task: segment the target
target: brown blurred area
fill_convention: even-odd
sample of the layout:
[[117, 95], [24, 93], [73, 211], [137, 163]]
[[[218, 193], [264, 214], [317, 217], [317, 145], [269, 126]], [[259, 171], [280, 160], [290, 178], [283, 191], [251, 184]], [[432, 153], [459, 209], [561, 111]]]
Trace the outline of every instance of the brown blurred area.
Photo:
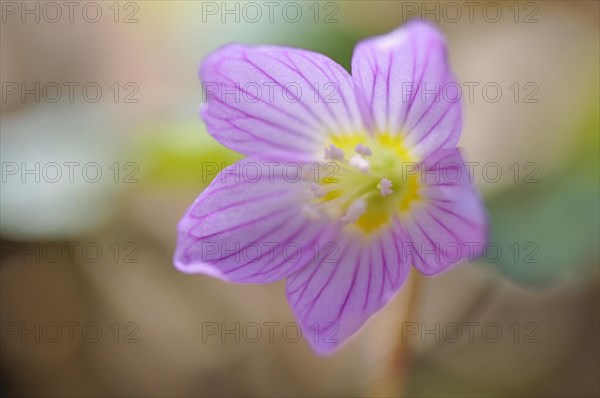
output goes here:
[[[229, 285], [207, 277], [182, 275], [169, 266], [173, 242], [164, 229], [148, 232], [145, 220], [165, 205], [162, 200], [146, 199], [124, 215], [119, 226], [81, 241], [109, 242], [136, 236], [140, 255], [138, 264], [115, 264], [111, 259], [91, 263], [78, 256], [71, 262], [21, 262], [17, 254], [1, 264], [1, 307], [4, 332], [2, 347], [2, 385], [6, 395], [25, 396], [350, 396], [367, 394], [386, 362], [386, 352], [398, 337], [397, 319], [402, 317], [406, 295], [404, 290], [339, 353], [325, 358], [314, 355], [304, 340], [295, 341], [294, 332], [286, 338], [281, 328], [294, 320], [284, 299], [284, 283], [264, 286]], [[404, 336], [412, 358], [407, 396], [535, 396], [564, 397], [594, 396], [597, 391], [598, 357], [598, 284], [569, 281], [531, 291], [516, 285], [477, 265], [464, 265], [451, 272], [425, 281], [424, 303], [416, 323], [420, 332]], [[235, 324], [278, 322], [273, 342], [269, 342], [265, 327], [261, 338], [256, 343], [254, 330], [223, 335], [221, 327], [235, 331]], [[477, 323], [472, 342], [465, 335], [455, 342], [454, 330], [441, 331], [447, 324]], [[161, 219], [161, 225], [175, 223], [186, 202], [180, 201], [179, 208], [169, 201], [170, 214]], [[38, 323], [39, 331], [6, 334], [7, 323], [32, 330]], [[492, 323], [500, 325], [502, 336], [497, 342], [495, 330], [483, 335], [482, 326]], [[207, 335], [202, 325], [208, 323], [218, 325], [219, 333]], [[52, 343], [55, 333], [50, 324], [61, 324], [62, 338]], [[96, 341], [96, 327], [83, 332], [89, 323], [98, 323], [103, 337]], [[66, 325], [74, 322], [74, 342], [69, 342]], [[520, 335], [515, 342], [514, 323], [519, 321]], [[115, 342], [114, 323], [121, 329]]]
[[[390, 350], [400, 344], [406, 346], [404, 397], [600, 397], [600, 282], [596, 252], [578, 258], [583, 272], [569, 272], [546, 283], [528, 284], [516, 281], [484, 261], [461, 265], [435, 278], [421, 277], [422, 290], [411, 319], [406, 318], [410, 289], [408, 285], [341, 350], [328, 358], [315, 355], [304, 340], [281, 330], [295, 320], [286, 302], [284, 281], [269, 285], [234, 285], [205, 276], [180, 274], [172, 265], [177, 221], [206, 183], [190, 172], [201, 160], [232, 157], [207, 137], [196, 111], [202, 95], [195, 71], [204, 55], [227, 41], [269, 42], [325, 48], [328, 38], [351, 48], [355, 40], [386, 31], [402, 23], [402, 1], [339, 2], [339, 23], [328, 26], [289, 23], [229, 24], [201, 21], [202, 2], [119, 2], [120, 20], [137, 8], [135, 24], [114, 23], [109, 2], [99, 2], [106, 16], [98, 22], [23, 23], [12, 17], [1, 25], [1, 82], [99, 82], [105, 93], [100, 102], [48, 103], [11, 96], [1, 102], [2, 161], [99, 161], [106, 170], [114, 162], [135, 162], [139, 167], [139, 183], [127, 184], [3, 186], [0, 281], [0, 395], [35, 397], [250, 397], [348, 397], [378, 395], [377, 383], [389, 362]], [[538, 1], [538, 24], [514, 24], [508, 16], [499, 23], [439, 22], [448, 37], [452, 64], [463, 81], [537, 82], [540, 88], [537, 106], [479, 101], [465, 105], [465, 130], [460, 144], [472, 161], [538, 162], [542, 180], [567, 167], [580, 147], [597, 143], [598, 131], [582, 137], [572, 132], [599, 94], [599, 2]], [[109, 88], [114, 82], [138, 84], [137, 103], [114, 102]], [[476, 181], [487, 199], [514, 186]], [[452, 326], [461, 324], [463, 337], [455, 339]], [[274, 337], [269, 341], [267, 324], [276, 323]], [[467, 336], [465, 323], [475, 328], [472, 340]], [[498, 2], [505, 12], [515, 2]], [[261, 336], [256, 340], [253, 326], [260, 325]], [[555, 235], [568, 235], [570, 231], [556, 230]], [[52, 256], [58, 244], [60, 257]]]

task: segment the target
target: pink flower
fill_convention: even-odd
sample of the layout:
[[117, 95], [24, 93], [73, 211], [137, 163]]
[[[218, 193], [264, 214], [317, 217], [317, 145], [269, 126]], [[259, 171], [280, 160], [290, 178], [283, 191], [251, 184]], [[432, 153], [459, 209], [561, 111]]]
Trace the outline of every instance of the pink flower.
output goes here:
[[478, 194], [474, 189], [457, 146], [462, 126], [462, 103], [442, 94], [445, 87], [457, 83], [447, 61], [445, 40], [439, 31], [428, 24], [412, 22], [388, 34], [363, 40], [355, 49], [352, 60], [352, 76], [327, 56], [303, 50], [273, 46], [252, 47], [234, 44], [218, 49], [204, 60], [200, 72], [208, 100], [200, 112], [210, 133], [224, 145], [248, 157], [222, 171], [192, 205], [179, 224], [179, 236], [173, 263], [185, 273], [203, 273], [236, 283], [268, 283], [286, 278], [287, 298], [306, 338], [318, 353], [328, 353], [351, 336], [400, 289], [412, 265], [425, 275], [434, 275], [478, 253], [487, 240], [486, 214]]

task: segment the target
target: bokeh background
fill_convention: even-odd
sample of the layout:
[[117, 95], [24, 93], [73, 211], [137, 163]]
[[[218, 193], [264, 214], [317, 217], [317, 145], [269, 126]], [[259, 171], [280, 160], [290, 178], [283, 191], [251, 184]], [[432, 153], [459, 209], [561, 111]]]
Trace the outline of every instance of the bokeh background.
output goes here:
[[[47, 2], [2, 2], [0, 78], [2, 82], [1, 125], [1, 311], [0, 396], [113, 396], [160, 397], [173, 396], [359, 396], [388, 394], [377, 382], [388, 370], [390, 352], [401, 346], [400, 390], [390, 394], [414, 397], [471, 396], [599, 396], [599, 71], [599, 5], [598, 1], [478, 2], [471, 19], [463, 2], [423, 2], [359, 1], [296, 1], [303, 14], [297, 22], [281, 12], [288, 2], [277, 2], [272, 22], [262, 1], [257, 3], [264, 14], [257, 20], [246, 2], [204, 2], [198, 1], [76, 2], [72, 22], [62, 1], [60, 18]], [[429, 21], [438, 22], [448, 39], [451, 62], [461, 82], [478, 82], [472, 101], [465, 102], [465, 125], [460, 144], [470, 162], [499, 164], [503, 175], [498, 179], [476, 167], [475, 182], [483, 194], [491, 219], [491, 239], [502, 251], [438, 276], [421, 280], [424, 289], [409, 312], [407, 287], [337, 354], [325, 358], [316, 356], [303, 339], [283, 338], [279, 328], [272, 342], [264, 335], [253, 343], [254, 334], [206, 335], [206, 324], [235, 328], [235, 324], [278, 322], [282, 326], [295, 320], [286, 304], [283, 281], [269, 286], [229, 285], [206, 276], [181, 275], [172, 266], [176, 224], [187, 206], [208, 183], [203, 163], [230, 163], [241, 157], [220, 146], [207, 134], [197, 112], [203, 96], [196, 70], [205, 54], [227, 42], [272, 43], [321, 51], [348, 68], [354, 44], [364, 37], [382, 33], [424, 13]], [[104, 174], [96, 184], [84, 180], [78, 167], [71, 182], [65, 175], [56, 183], [11, 171], [11, 165], [34, 167], [36, 161], [42, 167], [51, 162], [97, 163]], [[473, 337], [456, 338], [447, 325], [477, 322]], [[490, 82], [503, 89], [497, 101], [481, 89]], [[417, 334], [403, 333], [402, 322], [417, 322]], [[483, 332], [483, 325], [498, 325], [503, 336]], [[54, 100], [53, 82], [63, 87], [62, 98]], [[20, 91], [33, 88], [40, 83], [40, 98]], [[98, 102], [89, 101], [98, 85], [103, 90]], [[72, 102], [65, 82], [76, 84]], [[91, 82], [93, 86], [84, 98], [82, 87]], [[75, 329], [71, 340], [68, 335], [68, 324]], [[225, 6], [239, 13], [223, 14]], [[99, 326], [102, 338], [94, 339]]]

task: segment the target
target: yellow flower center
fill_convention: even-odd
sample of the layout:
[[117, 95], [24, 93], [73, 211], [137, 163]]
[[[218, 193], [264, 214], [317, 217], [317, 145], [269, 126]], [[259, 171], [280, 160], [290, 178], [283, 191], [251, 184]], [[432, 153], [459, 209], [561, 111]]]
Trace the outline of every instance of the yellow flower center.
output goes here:
[[417, 161], [403, 142], [402, 136], [382, 133], [372, 136], [364, 134], [332, 135], [325, 150], [325, 163], [320, 164], [318, 176], [311, 186], [313, 198], [307, 210], [314, 216], [325, 216], [339, 220], [342, 224], [360, 231], [368, 235], [391, 223], [394, 214], [407, 212], [414, 203], [419, 200], [419, 177], [417, 169]]

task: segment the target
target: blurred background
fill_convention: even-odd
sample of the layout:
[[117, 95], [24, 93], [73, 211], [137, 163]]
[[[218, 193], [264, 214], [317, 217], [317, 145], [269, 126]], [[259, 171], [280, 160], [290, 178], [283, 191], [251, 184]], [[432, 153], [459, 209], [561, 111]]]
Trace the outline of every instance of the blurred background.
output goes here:
[[[272, 2], [272, 14], [265, 2], [129, 1], [66, 2], [2, 1], [0, 76], [2, 83], [1, 122], [1, 309], [0, 395], [64, 397], [111, 396], [161, 397], [170, 396], [360, 396], [389, 394], [378, 387], [378, 381], [387, 371], [391, 347], [403, 346], [402, 387], [391, 394], [414, 397], [475, 396], [554, 397], [599, 396], [599, 71], [599, 3], [595, 1], [479, 2], [471, 10], [461, 2], [357, 1]], [[447, 36], [451, 63], [460, 81], [472, 84], [471, 96], [465, 88], [465, 125], [460, 144], [468, 160], [476, 163], [474, 176], [490, 213], [492, 246], [484, 258], [422, 282], [425, 288], [408, 318], [405, 289], [341, 350], [331, 357], [321, 358], [284, 326], [295, 321], [286, 303], [283, 281], [268, 286], [227, 284], [206, 276], [179, 274], [172, 265], [177, 222], [189, 204], [211, 180], [203, 166], [209, 162], [227, 165], [242, 157], [223, 148], [207, 134], [197, 111], [203, 97], [197, 67], [208, 52], [227, 42], [272, 43], [321, 51], [348, 68], [355, 43], [363, 38], [387, 32], [413, 17], [438, 23]], [[265, 324], [276, 323], [272, 340]]]

